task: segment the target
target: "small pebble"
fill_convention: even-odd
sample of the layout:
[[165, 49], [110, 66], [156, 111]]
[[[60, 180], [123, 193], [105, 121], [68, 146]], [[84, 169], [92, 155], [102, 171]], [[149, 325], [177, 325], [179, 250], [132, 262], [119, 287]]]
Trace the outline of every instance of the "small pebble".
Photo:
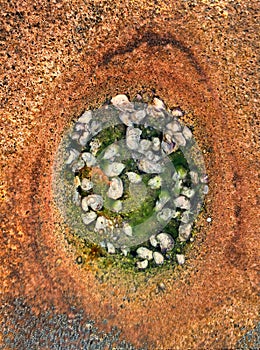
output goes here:
[[107, 250], [109, 254], [115, 254], [116, 251], [114, 245], [112, 243], [108, 242], [107, 243]]
[[209, 223], [212, 222], [212, 218], [210, 217], [209, 217], [205, 220]]
[[139, 247], [136, 251], [137, 254], [139, 258], [143, 259], [152, 260], [153, 256], [153, 252], [147, 248], [145, 247]]
[[164, 258], [162, 254], [158, 252], [153, 252], [153, 256], [154, 260], [157, 265], [162, 265], [164, 262]]
[[148, 260], [142, 260], [144, 261], [139, 261], [136, 263], [138, 268], [141, 269], [146, 269], [148, 266]]
[[171, 235], [170, 235], [166, 233], [159, 233], [156, 237], [160, 245], [161, 251], [164, 253], [173, 249], [174, 245], [174, 240]]
[[185, 256], [182, 254], [176, 254], [176, 258], [179, 265], [183, 265], [185, 262]]

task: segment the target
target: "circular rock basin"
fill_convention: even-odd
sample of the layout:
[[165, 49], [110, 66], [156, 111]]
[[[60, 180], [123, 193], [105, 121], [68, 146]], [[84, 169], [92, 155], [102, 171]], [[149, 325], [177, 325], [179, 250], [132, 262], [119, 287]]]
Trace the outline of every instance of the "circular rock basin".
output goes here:
[[[56, 202], [75, 239], [84, 240], [84, 247], [89, 249], [98, 248], [100, 252], [100, 260], [102, 264], [110, 254], [120, 266], [140, 270], [161, 266], [173, 266], [177, 263], [181, 265], [185, 262], [185, 246], [194, 240], [192, 229], [193, 223], [202, 207], [204, 195], [208, 192], [207, 179], [203, 158], [190, 129], [179, 120], [183, 115], [182, 109], [169, 110], [158, 97], [147, 103], [144, 102], [139, 94], [133, 102], [129, 101], [126, 95], [117, 95], [101, 108], [84, 112], [65, 135], [59, 147], [54, 173], [53, 189], [56, 196]], [[83, 262], [82, 258], [77, 261]]]

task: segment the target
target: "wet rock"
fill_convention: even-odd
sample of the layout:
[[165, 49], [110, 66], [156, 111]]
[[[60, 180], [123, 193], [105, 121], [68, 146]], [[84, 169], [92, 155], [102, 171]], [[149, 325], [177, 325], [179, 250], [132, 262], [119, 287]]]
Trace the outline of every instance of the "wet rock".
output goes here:
[[146, 269], [148, 266], [148, 260], [144, 260], [142, 261], [138, 261], [136, 264], [139, 269]]
[[179, 166], [176, 166], [177, 173], [178, 175], [178, 179], [185, 179], [185, 178], [187, 175], [187, 169], [181, 165], [177, 165]]
[[160, 176], [156, 176], [154, 177], [148, 181], [148, 185], [152, 188], [150, 189], [159, 189], [161, 187], [162, 181], [161, 177]]
[[84, 198], [86, 198], [86, 204], [91, 207], [94, 211], [98, 211], [102, 209], [103, 205], [103, 200], [102, 196], [94, 194], [92, 195], [90, 195]]
[[138, 174], [134, 172], [127, 172], [126, 175], [127, 175], [130, 182], [134, 184], [137, 184], [142, 182], [142, 177]]
[[136, 251], [138, 257], [142, 259], [152, 260], [153, 256], [153, 252], [147, 248], [145, 247], [139, 247]]
[[164, 262], [164, 258], [162, 254], [158, 252], [153, 252], [153, 258], [157, 266], [158, 265], [162, 265]]
[[182, 209], [189, 210], [191, 206], [189, 199], [184, 196], [180, 195], [182, 196], [180, 196], [174, 200], [174, 203], [176, 207]]
[[118, 200], [116, 200], [111, 206], [111, 210], [118, 213], [119, 212], [122, 210], [123, 206], [122, 201]]
[[174, 142], [178, 144], [178, 146], [183, 146], [183, 148], [186, 144], [186, 141], [183, 135], [181, 134], [183, 133], [177, 132], [175, 133], [173, 133], [173, 138], [172, 136], [173, 142]]
[[179, 237], [180, 241], [185, 242], [183, 241], [187, 241], [190, 238], [192, 226], [191, 224], [180, 224], [179, 229]]
[[141, 153], [145, 153], [151, 148], [152, 142], [150, 140], [142, 139], [140, 142], [140, 146], [138, 150]]
[[97, 161], [96, 159], [92, 154], [88, 152], [86, 152], [82, 153], [82, 157], [81, 155], [82, 158], [85, 162], [88, 167], [92, 167], [92, 166], [96, 165]]
[[192, 133], [190, 129], [186, 126], [184, 126], [182, 132], [182, 133], [186, 140], [190, 140], [192, 137]]
[[184, 212], [183, 212], [181, 216], [181, 220], [180, 221], [184, 223], [189, 223], [191, 220], [192, 216], [191, 212], [187, 211], [186, 211]]
[[170, 193], [169, 195], [168, 191], [161, 191], [160, 195], [159, 193], [159, 198], [156, 203], [155, 207], [155, 211], [160, 211], [171, 198]]
[[163, 153], [167, 155], [170, 154], [176, 150], [176, 144], [173, 142], [169, 143], [164, 141], [162, 141], [161, 146]]
[[123, 226], [123, 230], [124, 234], [130, 237], [132, 237], [132, 228], [128, 223], [124, 223]]
[[89, 209], [87, 197], [84, 197], [81, 202], [81, 206], [83, 210], [83, 211], [87, 212]]
[[163, 172], [163, 168], [162, 168], [161, 164], [157, 163], [155, 163], [152, 161], [145, 159], [141, 159], [138, 164], [138, 169], [142, 171], [149, 174], [156, 173], [161, 173]]
[[174, 245], [174, 239], [169, 234], [165, 233], [159, 233], [156, 237], [157, 241], [158, 240], [162, 253], [164, 253], [173, 249]]
[[69, 154], [69, 156], [66, 162], [67, 165], [69, 165], [78, 158], [79, 154], [80, 154], [77, 150], [73, 149], [70, 149]]
[[80, 169], [84, 168], [85, 164], [85, 163], [82, 159], [78, 159], [80, 160], [74, 162], [72, 165], [72, 171], [75, 172], [79, 171]]
[[102, 128], [102, 124], [99, 122], [95, 120], [94, 120], [91, 122], [90, 131], [92, 135], [96, 135]]
[[124, 113], [126, 112], [122, 113], [119, 116], [119, 118], [126, 126], [131, 127], [133, 126], [133, 123], [131, 119], [131, 115], [128, 113]]
[[176, 258], [179, 265], [183, 265], [185, 262], [185, 256], [182, 254], [176, 254]]
[[97, 214], [94, 212], [92, 211], [87, 212], [86, 214], [82, 214], [82, 219], [84, 224], [87, 225], [88, 225], [94, 221], [95, 221], [96, 217], [97, 219]]
[[116, 144], [112, 144], [110, 145], [106, 148], [106, 149], [104, 154], [102, 158], [105, 159], [110, 159], [108, 160], [114, 159], [114, 158], [119, 152], [119, 146]]
[[74, 192], [72, 200], [75, 205], [80, 206], [81, 202], [81, 197], [78, 191], [76, 189], [75, 192]]
[[80, 117], [78, 120], [78, 122], [86, 124], [89, 124], [92, 118], [92, 111], [88, 110], [90, 111], [85, 111]]
[[115, 254], [116, 252], [115, 248], [113, 244], [109, 242], [107, 242], [107, 250], [109, 254]]
[[96, 139], [95, 139], [91, 141], [90, 144], [90, 149], [91, 153], [95, 156], [97, 153], [101, 145], [100, 141]]
[[85, 130], [85, 125], [81, 123], [76, 123], [74, 129], [74, 130], [78, 131], [82, 131]]
[[181, 193], [183, 195], [188, 198], [192, 198], [195, 194], [195, 190], [193, 189], [191, 189], [187, 187], [183, 187]]
[[78, 141], [81, 135], [81, 133], [74, 131], [73, 133], [72, 131], [71, 138], [73, 140], [74, 140]]
[[141, 123], [144, 119], [146, 115], [146, 114], [145, 110], [140, 110], [133, 112], [131, 115], [131, 119], [133, 122], [133, 123], [137, 124]]
[[152, 147], [153, 151], [159, 151], [161, 146], [161, 142], [159, 138], [158, 137], [154, 137], [153, 139], [152, 137]]
[[172, 137], [173, 133], [179, 132], [181, 129], [181, 125], [178, 120], [174, 119], [176, 120], [174, 120], [166, 125], [167, 132], [168, 132]]
[[81, 184], [81, 189], [84, 191], [88, 191], [92, 189], [93, 187], [93, 183], [89, 180], [85, 178], [83, 178]]
[[190, 171], [190, 175], [192, 183], [196, 185], [197, 184], [199, 183], [199, 178], [198, 173], [197, 173], [194, 171]]
[[126, 133], [126, 143], [128, 148], [132, 150], [136, 150], [139, 148], [140, 136], [142, 132], [140, 129], [136, 128], [128, 127]]
[[162, 157], [158, 155], [157, 155], [153, 152], [148, 150], [145, 154], [145, 158], [148, 160], [153, 162], [154, 163], [155, 163], [162, 159]]
[[87, 131], [86, 131], [80, 136], [79, 141], [80, 145], [85, 146], [89, 140], [90, 136], [90, 133]]
[[120, 175], [123, 170], [125, 167], [126, 166], [122, 163], [116, 162], [112, 162], [114, 163], [108, 163], [103, 166], [104, 173], [108, 176], [111, 177]]
[[156, 238], [156, 235], [151, 235], [149, 239], [150, 243], [153, 247], [157, 247], [158, 243], [159, 244]]
[[107, 192], [107, 196], [110, 198], [115, 200], [119, 198], [123, 195], [123, 183], [121, 179], [117, 177], [113, 177], [115, 178], [112, 178], [109, 188]]
[[167, 222], [172, 218], [175, 213], [172, 209], [168, 208], [163, 208], [159, 213], [158, 211], [157, 218], [159, 222]]

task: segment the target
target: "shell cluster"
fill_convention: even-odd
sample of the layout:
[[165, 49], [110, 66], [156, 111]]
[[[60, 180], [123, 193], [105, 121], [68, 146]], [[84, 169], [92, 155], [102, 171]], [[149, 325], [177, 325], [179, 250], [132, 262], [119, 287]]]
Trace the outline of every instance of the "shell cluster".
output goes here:
[[[162, 101], [156, 98], [149, 104], [138, 102], [132, 102], [124, 95], [117, 95], [111, 99], [110, 105], [104, 107], [103, 113], [96, 114], [90, 110], [83, 113], [77, 121], [70, 136], [71, 142], [67, 153], [66, 166], [74, 175], [74, 186], [73, 203], [80, 208], [82, 221], [86, 229], [86, 238], [94, 237], [109, 254], [120, 254], [132, 257], [139, 269], [145, 269], [149, 266], [159, 266], [170, 260], [183, 265], [185, 258], [182, 249], [184, 243], [192, 239], [192, 227], [195, 216], [200, 208], [200, 200], [208, 191], [207, 178], [203, 167], [201, 172], [199, 166], [189, 166], [184, 157], [185, 150], [192, 154], [194, 142], [191, 130], [180, 122], [179, 118], [184, 114], [180, 109], [168, 110]], [[114, 113], [116, 120], [113, 124], [109, 118], [110, 111]]]

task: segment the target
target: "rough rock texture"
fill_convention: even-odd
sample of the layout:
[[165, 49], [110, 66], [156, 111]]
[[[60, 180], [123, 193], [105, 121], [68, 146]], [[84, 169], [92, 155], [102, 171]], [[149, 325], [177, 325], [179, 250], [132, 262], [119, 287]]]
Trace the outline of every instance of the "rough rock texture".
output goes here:
[[[48, 312], [49, 328], [60, 327], [48, 348], [55, 348], [55, 342], [62, 338], [62, 325], [54, 321], [63, 313], [69, 321], [77, 315], [73, 305], [81, 309], [86, 318], [95, 320], [97, 326], [106, 331], [117, 325], [123, 339], [135, 345], [156, 349], [215, 349], [234, 348], [240, 338], [255, 325], [259, 312], [259, 301], [257, 297], [257, 267], [259, 263], [259, 246], [257, 217], [259, 201], [257, 193], [257, 161], [256, 134], [259, 121], [256, 115], [258, 105], [257, 84], [258, 29], [257, 18], [259, 5], [258, 1], [145, 1], [125, 2], [109, 1], [68, 1], [52, 2], [28, 1], [12, 3], [5, 2], [1, 6], [1, 173], [1, 217], [0, 258], [1, 302], [0, 317], [6, 328], [0, 327], [0, 342], [6, 348], [28, 348], [26, 341], [33, 334], [31, 349], [40, 348], [35, 329], [42, 326], [33, 320]], [[74, 263], [76, 255], [63, 236], [68, 233], [53, 203], [52, 182], [53, 163], [63, 130], [86, 109], [100, 106], [105, 100], [119, 92], [128, 94], [132, 99], [138, 92], [148, 97], [159, 96], [171, 107], [181, 107], [186, 113], [182, 119], [191, 127], [203, 151], [210, 180], [210, 191], [206, 201], [206, 212], [197, 222], [198, 236], [189, 255], [187, 266], [167, 275], [162, 275], [130, 288], [124, 275], [119, 276], [116, 283], [99, 280], [95, 268], [81, 269]], [[30, 309], [21, 321], [15, 307], [15, 298], [22, 298]], [[21, 336], [13, 347], [6, 340], [13, 332]], [[156, 283], [163, 281], [166, 289], [158, 294]], [[23, 333], [24, 319], [31, 332]], [[66, 346], [74, 341], [69, 337], [65, 338]], [[206, 221], [206, 214], [212, 218], [210, 225]], [[79, 337], [84, 337], [84, 332], [78, 331]]]

